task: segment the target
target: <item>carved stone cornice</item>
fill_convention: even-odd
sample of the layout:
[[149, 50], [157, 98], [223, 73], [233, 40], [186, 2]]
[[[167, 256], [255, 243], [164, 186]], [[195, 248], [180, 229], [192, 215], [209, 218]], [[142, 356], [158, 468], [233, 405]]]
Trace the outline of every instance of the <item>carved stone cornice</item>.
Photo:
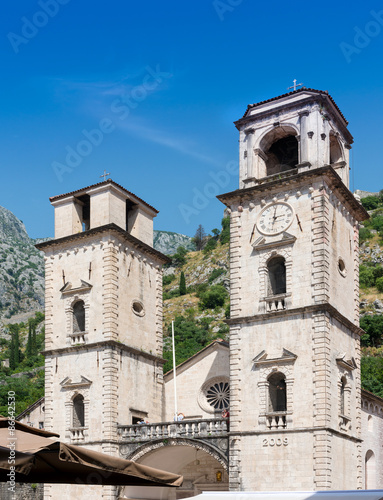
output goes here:
[[281, 310], [272, 312], [257, 314], [250, 316], [246, 316], [236, 317], [224, 320], [229, 325], [237, 325], [249, 323], [256, 323], [262, 321], [268, 320], [269, 322], [275, 319], [282, 317], [293, 316], [310, 313], [315, 314], [328, 314], [337, 320], [343, 325], [345, 326], [354, 333], [361, 336], [365, 333], [361, 328], [353, 323], [339, 312], [335, 307], [328, 303], [321, 304], [315, 304], [302, 307]]
[[269, 177], [258, 179], [258, 185], [240, 189], [216, 196], [218, 199], [227, 206], [230, 207], [231, 203], [248, 198], [250, 200], [264, 192], [268, 192], [282, 186], [285, 181], [291, 185], [296, 184], [301, 184], [303, 181], [307, 183], [324, 176], [331, 190], [335, 190], [340, 194], [352, 215], [360, 222], [369, 218], [367, 211], [363, 207], [355, 198], [342, 181], [340, 177], [331, 165], [325, 165], [325, 166], [297, 173], [296, 168], [285, 173], [277, 174]]
[[108, 340], [106, 341], [102, 341], [67, 347], [47, 350], [40, 352], [46, 357], [51, 356], [55, 356], [60, 355], [66, 353], [72, 353], [81, 351], [102, 350], [109, 348], [115, 349], [116, 350], [123, 351], [155, 361], [160, 364], [165, 364], [166, 360], [160, 357], [139, 349], [119, 342], [114, 340]]

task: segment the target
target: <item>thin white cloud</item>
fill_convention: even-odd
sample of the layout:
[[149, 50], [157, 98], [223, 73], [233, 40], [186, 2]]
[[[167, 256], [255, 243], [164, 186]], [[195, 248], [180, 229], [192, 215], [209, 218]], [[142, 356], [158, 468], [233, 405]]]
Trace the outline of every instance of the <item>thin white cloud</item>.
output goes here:
[[132, 134], [145, 140], [151, 142], [167, 147], [204, 162], [217, 166], [222, 166], [216, 159], [198, 152], [198, 147], [189, 140], [173, 135], [169, 135], [166, 131], [155, 129], [146, 125], [139, 124], [137, 119], [133, 120], [128, 120], [119, 123], [115, 123], [117, 127], [127, 133]]

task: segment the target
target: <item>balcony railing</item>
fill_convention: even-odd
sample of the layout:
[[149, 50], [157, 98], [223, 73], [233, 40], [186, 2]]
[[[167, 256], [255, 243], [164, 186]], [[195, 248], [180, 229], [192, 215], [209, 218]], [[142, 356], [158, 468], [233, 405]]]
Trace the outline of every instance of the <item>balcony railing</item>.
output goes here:
[[87, 430], [87, 427], [78, 427], [76, 428], [70, 428], [71, 438], [71, 442], [77, 444], [75, 443], [79, 443], [85, 440], [85, 430]]
[[120, 441], [127, 442], [148, 441], [160, 439], [175, 438], [190, 438], [194, 439], [210, 437], [227, 437], [228, 429], [227, 419], [218, 418], [220, 419], [212, 419], [184, 420], [176, 422], [165, 422], [149, 424], [118, 425], [118, 432]]
[[271, 297], [267, 297], [265, 298], [266, 306], [266, 312], [270, 312], [279, 311], [286, 309], [286, 294], [279, 294], [281, 295], [276, 295]]
[[85, 344], [85, 336], [87, 332], [77, 332], [69, 335], [69, 336], [71, 340], [71, 345]]
[[284, 412], [273, 412], [275, 413], [270, 413], [266, 414], [266, 426], [270, 429], [285, 429], [287, 426], [287, 414]]

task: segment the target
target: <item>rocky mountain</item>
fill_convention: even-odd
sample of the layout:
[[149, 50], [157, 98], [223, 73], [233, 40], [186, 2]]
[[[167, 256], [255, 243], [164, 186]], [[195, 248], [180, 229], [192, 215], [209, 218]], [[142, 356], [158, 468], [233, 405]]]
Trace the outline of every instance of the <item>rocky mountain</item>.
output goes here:
[[16, 314], [29, 311], [42, 309], [44, 302], [44, 263], [40, 252], [35, 249], [34, 242], [28, 235], [24, 225], [14, 214], [5, 208], [0, 207], [0, 319], [5, 320]]
[[181, 246], [185, 247], [188, 251], [195, 250], [195, 246], [192, 242], [192, 238], [185, 235], [167, 231], [158, 231], [154, 231], [153, 245], [155, 249], [167, 255], [171, 255], [176, 253], [178, 247]]

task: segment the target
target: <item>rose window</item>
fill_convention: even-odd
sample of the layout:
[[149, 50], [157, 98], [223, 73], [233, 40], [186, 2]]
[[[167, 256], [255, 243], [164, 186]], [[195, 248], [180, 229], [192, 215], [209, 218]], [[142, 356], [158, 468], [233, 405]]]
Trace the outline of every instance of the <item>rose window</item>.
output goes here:
[[198, 402], [202, 409], [209, 413], [223, 412], [222, 411], [229, 408], [230, 398], [230, 388], [228, 379], [225, 377], [216, 377], [206, 382], [201, 388], [198, 398]]
[[210, 405], [214, 407], [217, 410], [221, 410], [225, 409], [229, 407], [229, 384], [226, 382], [221, 382], [215, 384], [208, 389], [206, 394], [206, 398]]

